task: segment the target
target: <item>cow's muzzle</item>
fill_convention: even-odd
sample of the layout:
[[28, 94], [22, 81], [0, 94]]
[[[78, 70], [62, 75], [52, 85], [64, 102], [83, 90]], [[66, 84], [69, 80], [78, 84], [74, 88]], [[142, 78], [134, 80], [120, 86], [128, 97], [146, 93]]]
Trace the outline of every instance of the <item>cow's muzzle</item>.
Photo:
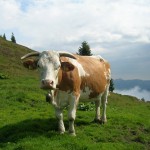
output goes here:
[[41, 88], [44, 89], [56, 90], [57, 88], [54, 87], [54, 82], [51, 80], [45, 79], [47, 80], [43, 79], [41, 82]]

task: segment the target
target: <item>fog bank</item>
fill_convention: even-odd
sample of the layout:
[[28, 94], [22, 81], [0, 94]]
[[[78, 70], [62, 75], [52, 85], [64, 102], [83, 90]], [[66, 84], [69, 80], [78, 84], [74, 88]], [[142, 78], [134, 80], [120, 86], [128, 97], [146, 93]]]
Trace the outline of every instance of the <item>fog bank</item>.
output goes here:
[[124, 95], [129, 95], [134, 96], [140, 99], [144, 98], [145, 101], [150, 101], [150, 92], [144, 89], [139, 88], [141, 87], [136, 86], [135, 87], [131, 89], [121, 90], [116, 89], [114, 92], [117, 93]]

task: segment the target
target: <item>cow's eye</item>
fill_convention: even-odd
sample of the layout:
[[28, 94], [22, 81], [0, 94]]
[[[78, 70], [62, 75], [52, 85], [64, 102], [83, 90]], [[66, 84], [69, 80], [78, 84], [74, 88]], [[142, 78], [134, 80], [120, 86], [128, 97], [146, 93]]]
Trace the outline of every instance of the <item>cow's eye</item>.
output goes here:
[[60, 65], [56, 65], [56, 63], [54, 69], [56, 70], [60, 68]]
[[37, 67], [39, 70], [41, 67], [38, 62]]

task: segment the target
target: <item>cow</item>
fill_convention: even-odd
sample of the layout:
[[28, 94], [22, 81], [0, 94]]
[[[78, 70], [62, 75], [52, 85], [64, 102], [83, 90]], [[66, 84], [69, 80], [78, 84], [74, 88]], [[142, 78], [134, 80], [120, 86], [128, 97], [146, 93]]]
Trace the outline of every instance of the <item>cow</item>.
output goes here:
[[[50, 102], [54, 106], [56, 117], [58, 120], [58, 129], [61, 134], [65, 133], [65, 128], [63, 120], [63, 110], [67, 105], [68, 109], [69, 131], [70, 135], [76, 135], [74, 125], [74, 120], [75, 122], [77, 108], [79, 101], [83, 101], [95, 102], [95, 109], [96, 111], [94, 120], [103, 123], [107, 123], [106, 113], [106, 109], [107, 99], [109, 92], [109, 88], [111, 76], [110, 66], [108, 62], [100, 56], [81, 56], [79, 55], [61, 51], [45, 51], [41, 52], [35, 52], [29, 53], [20, 58], [25, 61], [23, 63], [25, 67], [33, 69], [38, 68], [40, 72], [41, 78], [41, 88], [48, 91], [48, 93], [46, 96], [46, 100]], [[100, 107], [101, 103], [103, 110], [100, 118]]]

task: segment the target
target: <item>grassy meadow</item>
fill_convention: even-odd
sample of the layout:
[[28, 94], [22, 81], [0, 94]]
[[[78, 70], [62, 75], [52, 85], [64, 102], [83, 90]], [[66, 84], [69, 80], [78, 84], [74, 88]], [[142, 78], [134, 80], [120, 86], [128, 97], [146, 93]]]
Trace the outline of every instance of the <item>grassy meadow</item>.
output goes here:
[[[92, 122], [94, 118], [95, 110], [87, 111], [78, 110], [75, 125], [76, 132], [77, 136], [75, 137], [70, 136], [67, 132], [68, 128], [67, 109], [64, 110], [64, 120], [66, 128], [66, 133], [63, 135], [58, 134], [57, 129], [57, 121], [55, 118], [55, 113], [53, 107], [46, 102], [45, 97], [46, 91], [40, 90], [39, 85], [38, 72], [25, 69], [21, 66], [20, 56], [21, 56], [30, 51], [28, 48], [0, 39], [0, 150], [101, 150], [140, 150], [146, 150], [150, 149], [150, 103], [141, 101], [134, 97], [115, 94], [111, 93], [108, 100], [107, 115], [108, 122], [104, 125], [97, 124]], [[93, 108], [92, 104], [89, 106]]]

